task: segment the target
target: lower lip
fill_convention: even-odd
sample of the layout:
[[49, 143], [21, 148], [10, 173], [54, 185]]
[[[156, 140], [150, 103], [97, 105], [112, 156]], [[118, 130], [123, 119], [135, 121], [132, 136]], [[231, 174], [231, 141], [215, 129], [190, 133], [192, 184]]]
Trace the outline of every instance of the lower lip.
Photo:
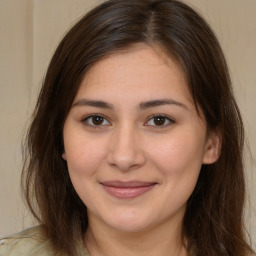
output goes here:
[[107, 186], [103, 185], [104, 189], [110, 194], [115, 197], [122, 199], [130, 199], [135, 198], [147, 192], [152, 189], [155, 185], [156, 184], [151, 184], [153, 185], [138, 187], [119, 187], [115, 187]]

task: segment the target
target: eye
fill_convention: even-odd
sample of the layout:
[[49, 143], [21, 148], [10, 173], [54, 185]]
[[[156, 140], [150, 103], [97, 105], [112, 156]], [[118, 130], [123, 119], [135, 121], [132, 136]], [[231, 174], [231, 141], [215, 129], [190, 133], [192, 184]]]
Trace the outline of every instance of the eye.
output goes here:
[[154, 126], [163, 127], [167, 126], [172, 123], [174, 123], [174, 122], [171, 118], [161, 115], [156, 115], [152, 117], [147, 121], [148, 122], [144, 125], [149, 126]]
[[106, 120], [107, 119], [100, 115], [91, 115], [82, 120], [84, 123], [90, 126], [109, 126], [110, 124], [110, 122]]

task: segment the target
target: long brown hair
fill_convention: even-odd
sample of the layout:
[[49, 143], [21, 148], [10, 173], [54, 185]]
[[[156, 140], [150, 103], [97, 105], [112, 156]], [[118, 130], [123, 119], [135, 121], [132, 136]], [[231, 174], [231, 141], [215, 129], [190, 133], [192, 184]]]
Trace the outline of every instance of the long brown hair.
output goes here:
[[209, 130], [218, 130], [222, 138], [222, 145], [220, 157], [216, 163], [211, 165], [203, 165], [195, 190], [188, 201], [183, 223], [183, 237], [187, 242], [187, 250], [190, 251], [192, 247], [196, 248], [198, 256], [208, 255], [213, 256], [238, 256], [253, 255], [253, 251], [245, 240], [243, 220], [243, 214], [245, 195], [244, 173], [242, 156], [244, 141], [244, 133], [242, 120], [233, 94], [227, 65], [220, 46], [214, 34], [207, 24], [195, 11], [185, 4], [175, 0], [110, 0], [98, 6], [82, 18], [66, 35], [59, 45], [50, 63], [38, 100], [27, 136], [26, 145], [25, 162], [23, 170], [23, 187], [26, 200], [31, 212], [43, 226], [47, 235], [56, 247], [69, 255], [75, 255], [76, 241], [81, 241], [88, 225], [86, 207], [80, 199], [72, 186], [68, 173], [66, 163], [61, 157], [64, 149], [63, 144], [62, 132], [64, 123], [82, 79], [92, 65], [104, 57], [138, 43], [143, 43], [153, 46], [160, 46], [171, 57], [176, 59], [182, 68], [186, 77], [188, 86], [196, 106], [202, 109], [206, 119]]

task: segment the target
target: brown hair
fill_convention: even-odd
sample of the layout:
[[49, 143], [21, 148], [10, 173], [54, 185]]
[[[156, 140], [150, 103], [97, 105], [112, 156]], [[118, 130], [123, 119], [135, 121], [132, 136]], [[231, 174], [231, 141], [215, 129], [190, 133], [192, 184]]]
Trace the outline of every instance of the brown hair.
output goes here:
[[225, 59], [217, 39], [205, 21], [192, 9], [179, 1], [169, 0], [110, 0], [98, 6], [82, 18], [66, 35], [59, 45], [51, 61], [40, 93], [26, 141], [26, 159], [23, 170], [23, 186], [26, 200], [32, 213], [44, 227], [47, 235], [56, 247], [69, 255], [75, 255], [76, 241], [81, 240], [88, 225], [86, 211], [86, 207], [80, 199], [72, 186], [68, 173], [66, 163], [61, 157], [64, 149], [63, 144], [62, 132], [64, 123], [82, 79], [91, 66], [104, 57], [119, 50], [125, 49], [137, 43], [144, 43], [153, 46], [160, 46], [168, 54], [176, 59], [183, 69], [192, 96], [196, 106], [200, 106], [205, 116], [209, 130], [218, 130], [222, 138], [222, 145], [220, 157], [216, 163], [211, 165], [203, 165], [200, 174], [196, 187], [188, 202], [183, 224], [183, 237], [188, 241], [187, 248], [188, 252], [195, 246], [198, 256], [212, 255], [221, 256], [227, 255], [236, 256], [253, 255], [253, 251], [245, 240], [243, 221], [243, 212], [245, 196], [245, 190], [242, 155], [244, 142], [244, 131], [241, 117], [232, 92], [229, 74]]

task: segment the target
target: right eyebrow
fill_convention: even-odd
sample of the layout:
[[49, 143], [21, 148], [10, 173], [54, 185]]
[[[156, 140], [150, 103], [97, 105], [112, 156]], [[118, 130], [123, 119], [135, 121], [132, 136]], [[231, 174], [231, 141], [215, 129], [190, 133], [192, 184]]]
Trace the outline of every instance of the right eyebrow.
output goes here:
[[184, 109], [188, 109], [188, 108], [184, 103], [171, 99], [154, 99], [156, 100], [152, 100], [140, 103], [140, 108], [143, 110], [149, 108], [151, 108], [164, 105], [173, 105], [184, 108]]
[[112, 104], [106, 102], [101, 100], [91, 100], [85, 99], [81, 99], [77, 101], [72, 105], [72, 107], [81, 106], [88, 106], [107, 109], [112, 109], [114, 108]]

